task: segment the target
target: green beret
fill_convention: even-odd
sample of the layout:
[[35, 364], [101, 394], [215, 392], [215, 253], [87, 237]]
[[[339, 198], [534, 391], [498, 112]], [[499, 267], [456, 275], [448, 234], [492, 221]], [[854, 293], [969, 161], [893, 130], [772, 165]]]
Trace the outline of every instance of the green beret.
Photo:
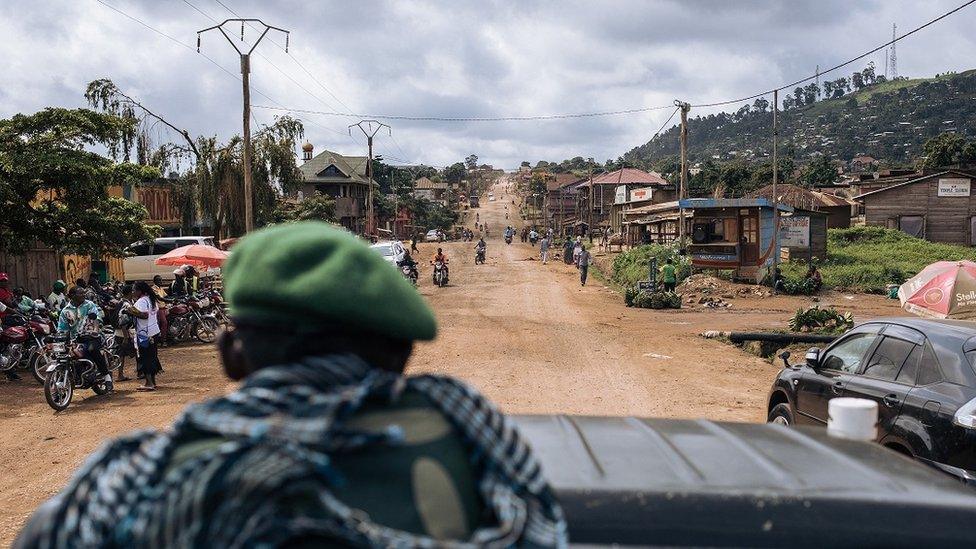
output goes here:
[[413, 286], [388, 262], [353, 235], [322, 222], [301, 222], [277, 225], [254, 232], [244, 237], [235, 245], [222, 269], [226, 296], [233, 317], [241, 321], [261, 323], [295, 323], [306, 326], [353, 328], [401, 340], [432, 340], [436, 335], [436, 322], [433, 313]]

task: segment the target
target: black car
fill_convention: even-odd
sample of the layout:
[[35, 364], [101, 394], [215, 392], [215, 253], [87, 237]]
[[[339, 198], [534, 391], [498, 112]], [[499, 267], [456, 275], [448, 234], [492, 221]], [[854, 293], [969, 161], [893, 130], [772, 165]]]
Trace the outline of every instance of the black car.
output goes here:
[[814, 348], [808, 352], [805, 363], [789, 365], [780, 372], [773, 384], [768, 401], [768, 422], [790, 425], [826, 425], [829, 399], [841, 396], [865, 398], [877, 401], [879, 408], [878, 442], [882, 445], [930, 464], [971, 483], [976, 481], [976, 322], [896, 318], [867, 322], [854, 328], [822, 350]]

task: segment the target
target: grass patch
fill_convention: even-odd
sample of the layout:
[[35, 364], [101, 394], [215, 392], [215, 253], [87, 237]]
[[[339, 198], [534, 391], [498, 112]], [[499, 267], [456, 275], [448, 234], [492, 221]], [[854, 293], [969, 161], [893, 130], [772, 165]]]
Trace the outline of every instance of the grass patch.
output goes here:
[[[937, 261], [976, 260], [976, 250], [963, 246], [933, 243], [909, 236], [901, 231], [879, 227], [862, 226], [845, 229], [829, 229], [828, 234], [828, 249], [827, 258], [818, 262], [825, 287], [872, 293], [883, 293], [887, 284], [900, 284], [916, 274], [926, 266]], [[806, 265], [794, 262], [782, 265], [784, 276], [797, 279], [804, 277]]]

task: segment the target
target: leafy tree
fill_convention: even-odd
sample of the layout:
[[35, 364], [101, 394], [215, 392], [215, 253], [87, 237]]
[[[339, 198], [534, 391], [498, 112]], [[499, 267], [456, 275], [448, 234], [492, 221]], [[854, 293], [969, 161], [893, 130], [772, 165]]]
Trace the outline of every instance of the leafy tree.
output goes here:
[[273, 219], [276, 223], [296, 221], [316, 220], [336, 223], [335, 206], [335, 200], [330, 196], [316, 193], [311, 197], [307, 197], [300, 202], [288, 199], [281, 199], [274, 210]]
[[837, 178], [837, 170], [826, 156], [820, 155], [815, 158], [802, 169], [800, 176], [800, 180], [806, 187], [813, 187], [819, 185], [825, 185], [833, 183]]
[[798, 86], [794, 89], [793, 94], [795, 105], [798, 107], [803, 106], [805, 97], [803, 88]]
[[465, 163], [457, 162], [445, 168], [443, 172], [443, 177], [448, 183], [457, 184], [463, 180], [466, 175]]
[[796, 107], [796, 103], [792, 96], [786, 95], [782, 102], [782, 106], [783, 110], [790, 110]]
[[927, 140], [923, 146], [924, 157], [920, 163], [922, 168], [938, 168], [966, 162], [976, 162], [976, 143], [971, 142], [967, 143], [964, 137], [956, 133], [947, 132]]
[[762, 97], [756, 99], [753, 105], [754, 110], [761, 113], [766, 112], [769, 106], [769, 101]]
[[751, 170], [744, 160], [737, 160], [727, 164], [722, 168], [719, 180], [722, 185], [731, 196], [741, 196], [747, 189], [751, 175]]
[[127, 163], [117, 163], [88, 149], [93, 146], [111, 147], [133, 131], [134, 120], [83, 109], [48, 108], [30, 115], [19, 114], [0, 121], [0, 202], [3, 206], [3, 214], [0, 218], [0, 250], [18, 253], [26, 251], [36, 240], [65, 252], [96, 255], [121, 255], [124, 247], [134, 241], [150, 238], [158, 233], [158, 227], [146, 227], [147, 210], [142, 206], [119, 198], [108, 198], [107, 186], [132, 184], [161, 177], [158, 169]]
[[862, 72], [854, 72], [851, 77], [851, 82], [855, 90], [861, 90], [865, 85]]
[[808, 105], [813, 104], [819, 98], [820, 90], [818, 85], [814, 82], [809, 84], [803, 88], [804, 102]]
[[465, 158], [464, 163], [469, 170], [473, 170], [477, 169], [478, 165], [478, 161], [479, 157], [475, 154], [472, 154]]
[[876, 81], [875, 69], [875, 65], [873, 61], [870, 61], [866, 68], [862, 70], [862, 80], [866, 86], [869, 85], [873, 85]]
[[835, 84], [833, 81], [824, 81], [822, 85], [823, 85], [823, 96], [826, 98], [831, 98], [833, 95]]
[[748, 115], [750, 107], [749, 105], [743, 105], [734, 113], [733, 118], [735, 120], [742, 120]]

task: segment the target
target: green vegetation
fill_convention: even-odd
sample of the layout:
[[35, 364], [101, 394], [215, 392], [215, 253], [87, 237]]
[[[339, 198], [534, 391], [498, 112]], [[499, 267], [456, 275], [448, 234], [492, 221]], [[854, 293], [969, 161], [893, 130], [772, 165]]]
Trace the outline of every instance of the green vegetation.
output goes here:
[[[639, 281], [648, 280], [648, 263], [651, 257], [656, 257], [659, 270], [665, 263], [670, 258], [676, 266], [676, 277], [678, 282], [688, 277], [691, 273], [690, 263], [686, 256], [680, 256], [675, 247], [654, 244], [638, 247], [618, 255], [613, 262], [613, 271], [611, 275], [612, 281], [624, 288], [635, 287]], [[660, 280], [660, 273], [657, 278]]]
[[[976, 250], [968, 247], [933, 243], [910, 236], [898, 230], [863, 226], [846, 229], [829, 229], [828, 234], [828, 253], [826, 259], [817, 263], [826, 287], [873, 293], [884, 293], [886, 284], [900, 284], [933, 262], [944, 260], [976, 259]], [[782, 271], [787, 278], [802, 279], [807, 267], [801, 263], [783, 264]]]
[[656, 309], [681, 309], [681, 296], [673, 292], [652, 292], [639, 290], [635, 287], [630, 287], [625, 290], [625, 304], [629, 307]]
[[789, 322], [789, 327], [792, 332], [842, 333], [853, 327], [854, 323], [853, 314], [849, 312], [841, 313], [832, 307], [822, 309], [817, 305], [804, 309], [798, 309]]

